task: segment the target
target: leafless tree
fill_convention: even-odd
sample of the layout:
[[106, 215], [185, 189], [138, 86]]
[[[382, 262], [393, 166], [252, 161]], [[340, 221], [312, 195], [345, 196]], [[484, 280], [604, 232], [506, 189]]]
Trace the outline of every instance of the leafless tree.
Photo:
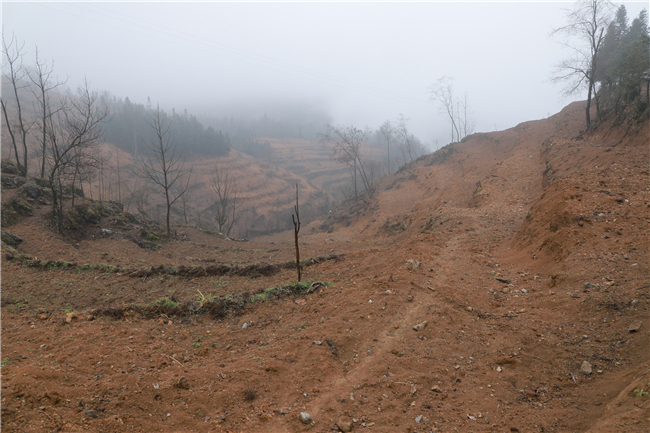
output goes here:
[[392, 171], [391, 167], [390, 152], [390, 144], [395, 134], [393, 126], [390, 121], [391, 120], [387, 120], [380, 126], [379, 131], [386, 141], [387, 149], [387, 165], [389, 175]]
[[72, 198], [71, 201], [71, 206], [74, 206], [76, 191], [77, 181], [83, 197], [83, 182], [88, 182], [96, 176], [98, 167], [103, 168], [103, 155], [99, 152], [90, 152], [82, 148], [76, 148], [73, 152], [73, 166], [71, 170], [71, 181], [70, 185]]
[[69, 180], [75, 176], [81, 154], [88, 154], [100, 144], [102, 136], [101, 124], [107, 116], [107, 110], [98, 106], [97, 101], [97, 92], [90, 92], [89, 84], [86, 80], [83, 86], [78, 88], [77, 93], [63, 98], [57, 108], [48, 108], [47, 123], [47, 160], [49, 173], [48, 178], [51, 186], [53, 206], [53, 223], [55, 230], [59, 232], [63, 232], [63, 187], [64, 181]]
[[382, 165], [377, 159], [373, 158], [367, 158], [364, 164], [367, 168], [368, 175], [369, 181], [373, 184], [385, 173]]
[[462, 100], [458, 103], [459, 109], [459, 113], [458, 117], [460, 126], [460, 130], [462, 133], [462, 138], [466, 137], [474, 133], [474, 122], [468, 117], [472, 112], [468, 99], [468, 94], [469, 93], [465, 92]]
[[145, 207], [150, 204], [148, 198], [150, 191], [146, 184], [140, 184], [141, 179], [136, 175], [134, 185], [130, 188], [128, 184], [125, 184], [128, 194], [127, 199], [125, 205], [125, 211], [128, 212], [130, 207], [132, 203], [134, 203], [138, 212], [142, 214], [146, 214]]
[[[563, 44], [572, 50], [573, 56], [559, 62], [556, 66], [552, 78], [553, 82], [567, 82], [563, 91], [565, 95], [575, 94], [586, 87], [588, 92], [586, 109], [586, 120], [587, 128], [591, 127], [591, 118], [590, 113], [592, 97], [595, 99], [598, 117], [600, 117], [600, 109], [596, 86], [596, 77], [599, 66], [597, 62], [602, 45], [608, 26], [611, 21], [614, 6], [610, 0], [584, 0], [575, 2], [573, 9], [567, 11], [568, 24], [552, 31], [551, 35], [562, 35], [566, 38]], [[575, 45], [568, 40], [572, 37], [576, 37], [581, 44]]]
[[471, 109], [469, 103], [469, 98], [467, 92], [463, 95], [463, 99], [456, 98], [453, 83], [454, 79], [451, 77], [443, 76], [438, 79], [436, 83], [430, 86], [429, 91], [429, 97], [432, 102], [436, 102], [440, 104], [440, 112], [444, 114], [449, 118], [451, 125], [451, 142], [456, 142], [461, 140], [474, 132], [474, 122], [470, 119]]
[[407, 123], [409, 119], [404, 117], [404, 115], [400, 113], [397, 120], [395, 129], [396, 133], [399, 138], [399, 147], [403, 154], [406, 163], [406, 154], [409, 158], [409, 162], [414, 160], [417, 155], [415, 155], [416, 151], [414, 147], [414, 139], [413, 135], [409, 132], [407, 127]]
[[219, 232], [224, 233], [225, 227], [225, 235], [229, 236], [230, 232], [238, 217], [237, 210], [241, 204], [238, 196], [237, 185], [229, 169], [222, 165], [216, 164], [214, 168], [211, 180], [212, 188], [214, 196], [214, 205], [215, 209], [214, 214], [215, 223], [217, 224]]
[[172, 205], [189, 189], [192, 169], [185, 169], [185, 159], [177, 153], [177, 145], [170, 132], [171, 122], [158, 105], [155, 110], [150, 113], [147, 123], [153, 130], [156, 137], [154, 141], [144, 141], [148, 155], [142, 156], [139, 161], [141, 170], [140, 176], [150, 181], [157, 187], [161, 189], [166, 201], [166, 224], [167, 238], [171, 236], [170, 214]]
[[372, 185], [366, 172], [362, 159], [361, 144], [365, 141], [366, 137], [365, 132], [352, 126], [346, 127], [328, 125], [328, 129], [326, 133], [320, 135], [321, 143], [331, 146], [331, 154], [337, 163], [341, 163], [350, 167], [352, 172], [355, 200], [358, 200], [358, 189], [357, 174], [361, 179], [364, 189], [369, 195], [373, 195]]
[[457, 102], [454, 96], [453, 81], [454, 81], [452, 77], [443, 76], [438, 79], [436, 83], [430, 86], [429, 91], [429, 97], [432, 102], [438, 102], [441, 106], [440, 111], [448, 116], [451, 124], [451, 142], [459, 141], [460, 132], [456, 120], [456, 108]]
[[[7, 129], [11, 138], [18, 168], [22, 176], [27, 176], [28, 166], [28, 159], [27, 136], [32, 125], [27, 123], [24, 117], [23, 109], [19, 93], [28, 88], [28, 84], [26, 80], [27, 72], [23, 65], [23, 56], [22, 52], [24, 45], [20, 45], [14, 35], [8, 43], [4, 36], [2, 39], [2, 52], [5, 59], [4, 63], [3, 74], [8, 81], [13, 93], [15, 108], [15, 121], [10, 120], [9, 111], [13, 111], [8, 107], [8, 103], [4, 97], [0, 98], [0, 103]], [[23, 160], [21, 164], [18, 148], [18, 144], [21, 144]]]
[[189, 181], [190, 187], [185, 194], [180, 195], [180, 198], [182, 209], [184, 224], [187, 225], [188, 223], [188, 211], [190, 204], [192, 200], [192, 196], [191, 191], [196, 186], [195, 179], [197, 178], [191, 179], [191, 177]]
[[50, 102], [50, 92], [54, 90], [65, 83], [53, 79], [53, 66], [48, 66], [45, 61], [41, 61], [39, 58], [38, 48], [36, 48], [36, 53], [35, 68], [28, 73], [29, 78], [34, 86], [32, 92], [36, 99], [38, 111], [37, 115], [38, 119], [37, 123], [41, 133], [41, 135], [38, 139], [40, 146], [37, 152], [41, 158], [41, 168], [40, 177], [44, 179], [45, 175], [48, 119], [51, 115], [52, 105]]

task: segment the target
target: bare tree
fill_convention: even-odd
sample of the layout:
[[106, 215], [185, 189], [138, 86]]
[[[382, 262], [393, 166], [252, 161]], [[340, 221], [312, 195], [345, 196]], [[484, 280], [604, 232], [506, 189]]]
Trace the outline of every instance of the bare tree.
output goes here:
[[[21, 104], [20, 92], [29, 87], [25, 79], [27, 72], [23, 65], [23, 56], [22, 52], [24, 45], [19, 45], [14, 35], [7, 45], [7, 39], [2, 38], [2, 52], [5, 59], [3, 71], [3, 75], [7, 78], [12, 90], [16, 107], [15, 112], [16, 119], [13, 123], [10, 121], [8, 105], [5, 98], [0, 98], [0, 103], [8, 131], [12, 141], [18, 168], [22, 176], [27, 176], [28, 162], [27, 135], [32, 125], [26, 123], [23, 117], [23, 108]], [[22, 147], [23, 162], [21, 164], [17, 141]]]
[[72, 198], [71, 204], [74, 208], [75, 197], [77, 194], [76, 186], [78, 182], [81, 195], [84, 196], [83, 189], [83, 182], [87, 181], [89, 184], [91, 179], [95, 177], [98, 167], [103, 168], [103, 155], [99, 152], [90, 152], [83, 148], [77, 148], [73, 150], [73, 158], [71, 172], [71, 181], [70, 186]]
[[48, 119], [51, 115], [52, 106], [50, 103], [50, 92], [66, 82], [53, 81], [53, 66], [48, 67], [45, 62], [39, 60], [38, 48], [36, 46], [36, 55], [35, 68], [27, 74], [35, 87], [32, 90], [37, 102], [38, 110], [38, 125], [42, 136], [38, 138], [40, 146], [37, 152], [41, 158], [41, 170], [40, 177], [44, 179], [45, 175], [47, 138], [47, 131]]
[[102, 137], [101, 124], [107, 116], [107, 110], [99, 107], [97, 103], [97, 92], [90, 92], [89, 84], [86, 80], [83, 86], [78, 88], [76, 95], [71, 95], [62, 99], [58, 108], [54, 109], [50, 106], [48, 110], [47, 123], [47, 160], [49, 168], [49, 173], [48, 177], [52, 193], [53, 219], [53, 224], [56, 231], [63, 232], [63, 192], [64, 182], [74, 177], [77, 170], [80, 154], [88, 154], [99, 145]]
[[407, 127], [407, 123], [409, 119], [404, 117], [404, 115], [400, 113], [397, 120], [395, 129], [396, 133], [400, 140], [399, 147], [403, 154], [406, 163], [406, 154], [409, 158], [409, 162], [414, 160], [415, 151], [414, 146], [414, 139], [413, 135], [409, 132]]
[[614, 5], [608, 0], [584, 0], [575, 2], [572, 10], [567, 11], [568, 24], [552, 31], [551, 36], [560, 34], [568, 38], [576, 36], [582, 44], [576, 45], [569, 41], [563, 43], [574, 52], [572, 57], [560, 61], [555, 67], [555, 71], [551, 79], [555, 82], [567, 82], [563, 91], [565, 95], [575, 94], [586, 87], [588, 92], [586, 109], [586, 120], [587, 128], [591, 127], [591, 118], [590, 113], [592, 97], [596, 99], [597, 117], [600, 117], [600, 109], [596, 86], [596, 78], [599, 66], [597, 61], [605, 36], [607, 28], [611, 20]]
[[224, 166], [216, 164], [213, 171], [211, 182], [214, 195], [215, 206], [214, 216], [219, 232], [224, 233], [225, 227], [225, 235], [229, 236], [231, 230], [237, 219], [237, 210], [241, 204], [237, 196], [237, 185], [231, 174], [230, 170]]
[[140, 179], [137, 175], [137, 173], [133, 173], [136, 174], [135, 183], [131, 189], [128, 184], [125, 184], [128, 193], [128, 197], [125, 206], [125, 211], [128, 212], [130, 207], [132, 203], [134, 203], [137, 211], [141, 214], [146, 214], [145, 210], [145, 206], [149, 205], [148, 197], [150, 192], [146, 184], [141, 186]]
[[372, 185], [367, 174], [362, 161], [361, 144], [366, 138], [365, 132], [352, 126], [348, 127], [328, 125], [328, 132], [320, 135], [321, 142], [332, 146], [331, 154], [337, 163], [341, 163], [350, 167], [352, 172], [355, 200], [358, 200], [358, 189], [357, 174], [358, 174], [366, 191], [371, 195], [373, 194]]
[[462, 138], [466, 137], [474, 133], [474, 122], [472, 121], [468, 117], [472, 112], [471, 108], [468, 101], [468, 94], [469, 93], [465, 92], [462, 100], [458, 103], [459, 109], [459, 113], [458, 117], [460, 126], [460, 129], [462, 133]]
[[191, 192], [196, 186], [196, 178], [188, 180], [190, 187], [186, 193], [180, 195], [180, 199], [182, 208], [183, 218], [184, 224], [187, 225], [188, 223], [188, 211], [192, 200], [192, 196]]
[[448, 116], [451, 124], [451, 142], [459, 141], [460, 132], [456, 120], [456, 108], [457, 102], [454, 96], [453, 83], [453, 77], [442, 76], [437, 80], [436, 84], [431, 85], [429, 89], [429, 96], [431, 101], [441, 103], [440, 111]]
[[367, 168], [368, 175], [370, 183], [373, 184], [384, 174], [383, 166], [377, 159], [371, 158], [367, 158], [364, 164]]
[[140, 176], [150, 181], [157, 187], [161, 189], [165, 197], [166, 211], [166, 224], [167, 238], [171, 236], [170, 214], [172, 205], [184, 194], [188, 191], [192, 169], [185, 169], [185, 159], [177, 153], [177, 145], [170, 132], [171, 122], [158, 105], [155, 111], [151, 112], [147, 122], [154, 132], [155, 141], [144, 141], [148, 156], [143, 156], [139, 159], [141, 171]]
[[394, 129], [390, 121], [391, 120], [387, 120], [380, 126], [379, 131], [386, 141], [387, 149], [387, 165], [389, 175], [392, 171], [391, 167], [390, 152], [390, 143], [394, 136]]

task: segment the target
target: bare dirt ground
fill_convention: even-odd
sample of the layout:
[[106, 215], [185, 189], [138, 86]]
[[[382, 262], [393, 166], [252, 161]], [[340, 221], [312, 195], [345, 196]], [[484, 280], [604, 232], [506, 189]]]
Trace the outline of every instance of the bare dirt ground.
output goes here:
[[[45, 218], [46, 205], [6, 229], [24, 239], [15, 252], [2, 246], [2, 430], [9, 432], [62, 431], [328, 432], [333, 431], [426, 432], [646, 432], [650, 423], [650, 354], [648, 230], [649, 217], [648, 124], [640, 129], [603, 125], [593, 133], [579, 135], [585, 106], [575, 102], [557, 115], [500, 132], [477, 135], [425, 157], [381, 181], [375, 200], [338, 211], [301, 229], [301, 258], [328, 256], [303, 268], [303, 280], [332, 283], [298, 292], [265, 291], [295, 282], [295, 271], [286, 266], [294, 257], [291, 231], [241, 243], [189, 228], [179, 228], [181, 239], [155, 242], [161, 249], [143, 249], [134, 242], [142, 223], [116, 225], [116, 216], [108, 216], [65, 239], [52, 233]], [[3, 209], [21, 189], [3, 191]], [[215, 312], [207, 307], [218, 301], [231, 309]], [[300, 412], [308, 412], [312, 422], [300, 422]], [[408, 259], [419, 262], [417, 269], [407, 266]]]

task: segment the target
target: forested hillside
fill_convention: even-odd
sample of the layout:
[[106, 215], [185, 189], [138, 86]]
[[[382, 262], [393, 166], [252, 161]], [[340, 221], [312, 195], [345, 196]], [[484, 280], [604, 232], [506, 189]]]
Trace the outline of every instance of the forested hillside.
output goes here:
[[[110, 107], [110, 116], [104, 127], [104, 136], [105, 140], [136, 156], [147, 148], [140, 141], [156, 142], [156, 134], [149, 124], [152, 107], [137, 103], [132, 103], [129, 98], [121, 99], [107, 97], [102, 101]], [[193, 115], [189, 115], [186, 110], [182, 115], [173, 110], [170, 116], [168, 115], [173, 127], [174, 138], [183, 152], [193, 152], [208, 155], [227, 155], [232, 145], [230, 137], [222, 132], [211, 127], [205, 128]]]

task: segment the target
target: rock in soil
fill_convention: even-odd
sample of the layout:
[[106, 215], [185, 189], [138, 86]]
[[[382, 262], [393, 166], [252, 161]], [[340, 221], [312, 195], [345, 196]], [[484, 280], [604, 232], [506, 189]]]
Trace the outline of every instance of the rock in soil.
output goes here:
[[337, 423], [337, 426], [340, 431], [344, 433], [347, 433], [352, 431], [352, 423], [349, 421], [341, 419], [339, 419]]
[[310, 424], [312, 421], [311, 416], [306, 412], [301, 412], [299, 416], [300, 421], [305, 424]]
[[426, 327], [428, 322], [426, 321], [424, 321], [418, 324], [413, 326], [413, 330], [417, 332], [421, 331], [422, 330]]
[[642, 325], [642, 322], [639, 320], [633, 322], [629, 325], [628, 330], [630, 333], [639, 331]]

